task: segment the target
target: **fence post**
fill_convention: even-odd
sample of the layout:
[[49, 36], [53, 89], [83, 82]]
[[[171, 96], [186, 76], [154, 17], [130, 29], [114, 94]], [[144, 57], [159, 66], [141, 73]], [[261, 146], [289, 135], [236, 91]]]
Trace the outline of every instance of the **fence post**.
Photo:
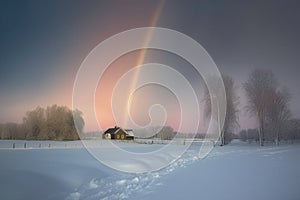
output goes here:
[[26, 149], [26, 141], [24, 144], [24, 149]]
[[14, 150], [15, 148], [15, 144], [14, 142], [12, 147], [13, 147]]

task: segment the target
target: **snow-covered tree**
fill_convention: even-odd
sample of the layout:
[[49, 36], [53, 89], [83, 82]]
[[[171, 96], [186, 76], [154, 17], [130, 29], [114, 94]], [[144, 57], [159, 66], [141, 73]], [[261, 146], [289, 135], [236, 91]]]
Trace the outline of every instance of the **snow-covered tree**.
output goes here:
[[[221, 131], [221, 145], [224, 145], [228, 143], [231, 139], [232, 133], [233, 135], [234, 128], [238, 126], [238, 109], [239, 99], [237, 95], [236, 96], [236, 91], [234, 85], [234, 81], [230, 76], [224, 75], [222, 76], [225, 89], [226, 97], [226, 103], [227, 105], [226, 110], [226, 114], [223, 128]], [[205, 104], [205, 108], [204, 110], [205, 116], [210, 117], [211, 115], [211, 97], [207, 88], [205, 89], [203, 100]], [[219, 119], [215, 119], [219, 122], [220, 124]], [[211, 83], [214, 80], [210, 80]], [[210, 78], [213, 79], [213, 77]]]
[[[45, 109], [37, 106], [36, 110], [28, 111], [23, 119], [23, 124], [25, 128], [26, 134], [26, 139], [55, 140], [75, 140], [79, 139], [77, 132], [77, 130], [82, 132], [84, 125], [84, 121], [82, 117], [82, 113], [78, 110], [72, 111], [68, 108], [63, 106], [52, 105], [54, 106], [49, 106]], [[76, 130], [75, 124], [78, 128]]]
[[280, 140], [280, 135], [281, 131], [285, 131], [283, 129], [286, 127], [287, 123], [291, 116], [291, 113], [289, 107], [289, 103], [291, 98], [290, 94], [286, 88], [283, 88], [285, 89], [273, 91], [273, 93], [271, 93], [271, 100], [268, 105], [267, 114], [267, 122], [269, 125], [274, 139], [276, 144], [278, 145]]
[[266, 119], [267, 112], [268, 106], [277, 87], [277, 81], [272, 71], [267, 70], [255, 69], [250, 75], [247, 81], [243, 85], [246, 93], [247, 101], [247, 110], [252, 116], [256, 116], [258, 121], [259, 131], [259, 136], [260, 146], [264, 146], [264, 135]]

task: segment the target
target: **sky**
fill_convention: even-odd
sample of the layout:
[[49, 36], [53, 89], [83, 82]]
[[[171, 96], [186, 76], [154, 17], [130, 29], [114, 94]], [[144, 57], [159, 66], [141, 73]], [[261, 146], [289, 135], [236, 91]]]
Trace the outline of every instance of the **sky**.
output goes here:
[[[20, 122], [27, 111], [39, 106], [45, 107], [53, 104], [64, 105], [72, 108], [72, 96], [73, 86], [78, 69], [85, 58], [92, 49], [102, 41], [113, 35], [126, 30], [140, 27], [155, 26], [167, 28], [179, 31], [193, 38], [203, 46], [213, 59], [221, 72], [231, 76], [235, 81], [237, 93], [240, 98], [240, 128], [248, 128], [256, 126], [255, 120], [244, 111], [245, 97], [242, 86], [253, 69], [271, 69], [282, 86], [289, 88], [292, 98], [290, 107], [294, 118], [300, 118], [300, 96], [299, 83], [300, 61], [299, 56], [300, 36], [300, 15], [299, 10], [300, 4], [297, 0], [235, 1], [183, 1], [171, 0], [161, 1], [157, 0], [151, 1], [101, 1], [19, 1], [0, 1], [0, 123], [11, 122]], [[201, 77], [197, 76], [189, 64], [173, 55], [164, 52], [148, 50], [142, 57], [143, 51], [133, 52], [119, 58], [109, 67], [99, 85], [95, 99], [98, 120], [102, 123], [103, 128], [115, 125], [111, 111], [109, 98], [115, 83], [124, 73], [139, 64], [154, 61], [171, 65], [187, 77], [196, 88], [201, 84]], [[147, 112], [148, 107], [158, 101], [167, 108], [170, 114], [167, 120], [168, 124], [176, 127], [179, 119], [180, 112], [176, 98], [168, 90], [153, 86], [148, 88], [149, 93], [142, 90], [137, 91], [132, 115], [136, 117], [138, 122], [144, 125], [148, 123], [149, 119]], [[98, 127], [88, 127], [93, 130]]]

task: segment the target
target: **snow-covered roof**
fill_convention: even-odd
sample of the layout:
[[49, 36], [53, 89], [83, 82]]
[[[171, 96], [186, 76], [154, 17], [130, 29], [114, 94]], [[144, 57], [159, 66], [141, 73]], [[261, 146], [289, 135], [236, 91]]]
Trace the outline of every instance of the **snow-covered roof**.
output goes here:
[[130, 136], [134, 136], [133, 130], [131, 129], [126, 129], [125, 132]]
[[[114, 128], [110, 128], [105, 131], [104, 134], [109, 134], [107, 133], [112, 134], [116, 134], [119, 130], [120, 129], [122, 128], [115, 126]], [[124, 130], [125, 133], [130, 136], [134, 136], [133, 130], [131, 129], [121, 129]]]

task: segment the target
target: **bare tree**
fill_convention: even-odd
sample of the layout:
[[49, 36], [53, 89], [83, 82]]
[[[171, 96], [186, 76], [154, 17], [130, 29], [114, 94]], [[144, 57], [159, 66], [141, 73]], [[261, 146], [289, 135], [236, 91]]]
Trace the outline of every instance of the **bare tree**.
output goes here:
[[268, 105], [270, 102], [272, 98], [272, 94], [276, 91], [277, 85], [277, 81], [272, 72], [273, 71], [265, 70], [261, 70], [255, 69], [250, 75], [247, 81], [243, 85], [246, 93], [247, 99], [247, 110], [252, 116], [256, 116], [258, 120], [259, 130], [259, 136], [260, 146], [264, 146], [264, 128], [266, 117]]
[[[226, 110], [226, 114], [223, 128], [221, 131], [221, 144], [222, 146], [228, 143], [231, 139], [232, 133], [233, 135], [234, 128], [238, 126], [238, 109], [239, 99], [237, 95], [236, 94], [234, 86], [234, 80], [229, 76], [224, 75], [222, 76], [226, 94], [226, 103], [227, 105]], [[207, 117], [211, 116], [212, 109], [211, 108], [211, 97], [207, 88], [206, 89], [204, 93], [204, 97], [203, 100], [205, 104], [205, 108], [204, 112]], [[220, 123], [218, 118], [217, 120], [219, 124]]]
[[289, 107], [289, 103], [291, 98], [290, 94], [286, 88], [283, 89], [274, 91], [271, 95], [271, 100], [269, 103], [267, 111], [267, 121], [269, 124], [271, 128], [272, 133], [274, 134], [274, 138], [276, 145], [278, 145], [280, 140], [280, 133], [284, 127], [291, 116], [291, 113]]
[[300, 119], [291, 119], [287, 121], [287, 134], [285, 136], [286, 139], [290, 139], [291, 141], [292, 142], [297, 139], [300, 139]]

